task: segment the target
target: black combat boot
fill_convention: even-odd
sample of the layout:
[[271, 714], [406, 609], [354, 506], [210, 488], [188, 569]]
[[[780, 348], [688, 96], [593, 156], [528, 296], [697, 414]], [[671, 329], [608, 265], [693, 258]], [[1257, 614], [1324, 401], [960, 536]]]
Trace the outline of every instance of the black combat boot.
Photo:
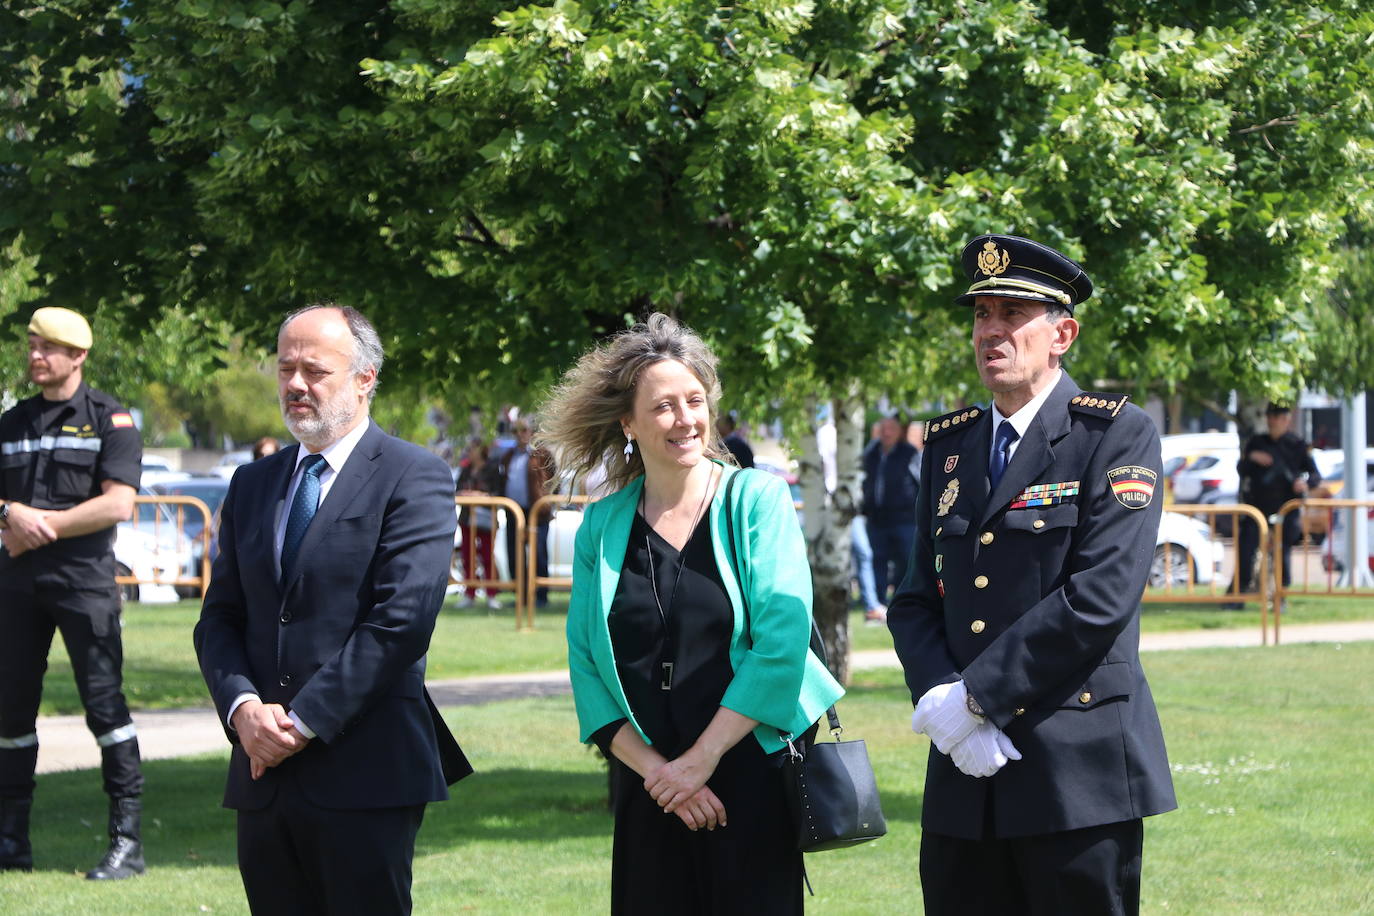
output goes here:
[[101, 862], [85, 876], [90, 880], [116, 880], [132, 877], [145, 871], [142, 842], [140, 838], [141, 820], [141, 799], [137, 797], [111, 798], [109, 813], [109, 829], [110, 845]]
[[29, 833], [30, 814], [32, 803], [32, 798], [0, 798], [0, 871], [16, 870], [31, 871], [33, 864]]

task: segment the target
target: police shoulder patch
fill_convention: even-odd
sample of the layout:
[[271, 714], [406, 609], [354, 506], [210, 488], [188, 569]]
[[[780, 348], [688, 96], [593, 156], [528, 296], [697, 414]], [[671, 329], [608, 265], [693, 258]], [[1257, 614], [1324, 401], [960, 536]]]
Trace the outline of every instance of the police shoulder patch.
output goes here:
[[1107, 481], [1116, 500], [1123, 506], [1129, 509], [1142, 509], [1150, 506], [1157, 480], [1157, 473], [1149, 468], [1136, 465], [1128, 465], [1110, 469], [1106, 473]]
[[1103, 417], [1110, 419], [1116, 417], [1129, 399], [1129, 395], [1117, 393], [1084, 392], [1070, 399], [1069, 404], [1070, 409], [1083, 413]]
[[953, 411], [926, 422], [925, 437], [927, 442], [953, 431], [964, 427], [975, 420], [983, 414], [983, 409], [978, 407], [971, 407]]

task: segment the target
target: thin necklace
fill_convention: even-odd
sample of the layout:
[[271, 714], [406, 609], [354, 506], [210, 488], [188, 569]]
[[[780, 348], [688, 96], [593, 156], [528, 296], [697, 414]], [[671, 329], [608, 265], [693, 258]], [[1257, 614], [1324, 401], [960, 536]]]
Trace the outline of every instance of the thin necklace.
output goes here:
[[[666, 609], [661, 601], [656, 581], [654, 558], [650, 536], [646, 533], [645, 538], [651, 588], [664, 630], [667, 631], [667, 619], [666, 610], [671, 610], [680, 581], [691, 539], [713, 489], [715, 477], [715, 470], [712, 466], [711, 475], [693, 519], [688, 539], [684, 544], [680, 554], [673, 586]], [[646, 498], [641, 490], [641, 513], [647, 526]]]

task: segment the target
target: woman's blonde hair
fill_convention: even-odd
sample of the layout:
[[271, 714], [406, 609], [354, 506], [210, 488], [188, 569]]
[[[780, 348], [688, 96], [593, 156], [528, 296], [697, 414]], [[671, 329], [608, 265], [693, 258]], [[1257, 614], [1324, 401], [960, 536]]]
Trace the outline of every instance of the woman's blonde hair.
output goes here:
[[729, 452], [721, 446], [715, 425], [721, 390], [716, 368], [718, 360], [698, 335], [663, 313], [655, 313], [584, 355], [567, 371], [540, 411], [542, 419], [538, 443], [552, 452], [564, 481], [574, 486], [594, 469], [604, 467], [608, 492], [618, 490], [645, 471], [639, 447], [627, 461], [623, 453], [626, 441], [620, 422], [633, 411], [637, 382], [644, 369], [663, 360], [676, 360], [694, 374], [706, 391], [709, 417], [705, 455], [729, 462]]

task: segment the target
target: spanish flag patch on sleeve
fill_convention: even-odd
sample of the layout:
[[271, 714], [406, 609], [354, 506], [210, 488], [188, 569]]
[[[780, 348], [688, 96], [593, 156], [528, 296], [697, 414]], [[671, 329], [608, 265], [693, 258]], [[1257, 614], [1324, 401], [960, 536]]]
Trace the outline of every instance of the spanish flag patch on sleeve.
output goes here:
[[110, 422], [113, 427], [118, 428], [129, 428], [134, 426], [134, 422], [130, 413], [126, 412], [112, 414], [110, 417]]
[[1119, 503], [1129, 509], [1141, 509], [1150, 505], [1153, 496], [1157, 475], [1152, 469], [1134, 465], [1115, 468], [1107, 471], [1107, 479], [1114, 495]]

